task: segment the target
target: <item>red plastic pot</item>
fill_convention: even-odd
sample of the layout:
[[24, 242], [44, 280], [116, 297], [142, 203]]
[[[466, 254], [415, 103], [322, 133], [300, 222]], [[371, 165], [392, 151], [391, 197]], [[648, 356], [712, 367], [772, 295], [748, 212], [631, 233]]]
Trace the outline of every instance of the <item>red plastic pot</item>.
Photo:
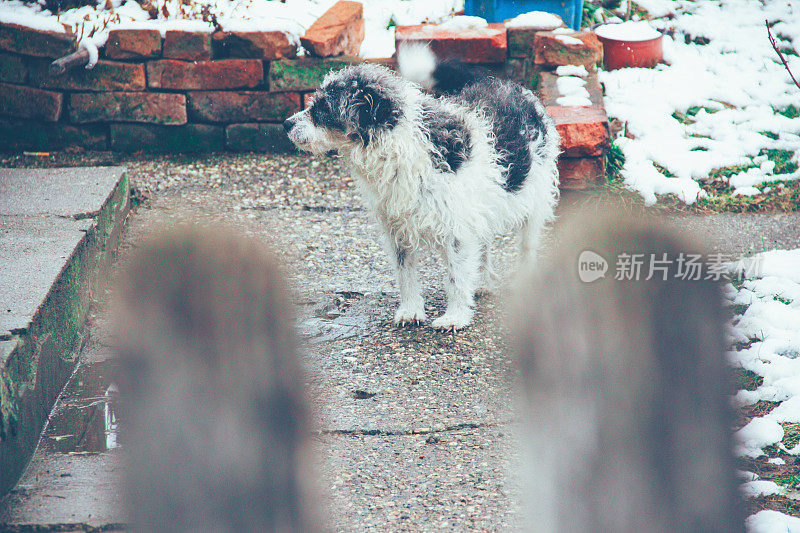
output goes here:
[[596, 35], [603, 44], [604, 50], [604, 69], [612, 70], [629, 67], [652, 68], [663, 59], [662, 36], [647, 40], [631, 41], [613, 39]]

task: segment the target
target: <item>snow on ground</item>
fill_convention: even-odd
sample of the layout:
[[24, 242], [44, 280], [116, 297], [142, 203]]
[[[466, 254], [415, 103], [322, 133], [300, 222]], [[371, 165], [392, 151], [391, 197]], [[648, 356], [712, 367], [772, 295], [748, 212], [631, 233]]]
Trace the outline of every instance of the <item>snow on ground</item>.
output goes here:
[[[731, 266], [734, 273], [743, 272], [746, 278], [738, 289], [731, 285], [727, 287], [726, 296], [732, 305], [746, 306], [744, 312], [733, 319], [729, 333], [730, 343], [740, 347], [728, 353], [733, 366], [753, 372], [764, 379], [754, 391], [740, 390], [734, 398], [739, 406], [750, 405], [762, 400], [780, 403], [767, 414], [753, 419], [737, 432], [737, 454], [753, 457], [764, 456], [764, 447], [776, 445], [781, 452], [791, 455], [800, 455], [800, 444], [788, 449], [781, 441], [785, 438], [784, 424], [800, 422], [800, 249], [764, 252]], [[800, 520], [774, 511], [762, 511], [748, 518], [748, 530], [752, 533], [769, 533], [777, 531], [800, 532]], [[785, 489], [771, 481], [759, 480], [752, 474], [746, 478], [741, 490], [749, 497], [784, 493]], [[783, 464], [783, 459], [769, 460], [776, 464]]]
[[[158, 18], [150, 20], [148, 13], [134, 0], [100, 0], [97, 6], [85, 6], [64, 11], [57, 16], [43, 8], [43, 4], [25, 3], [20, 0], [0, 0], [0, 22], [15, 23], [38, 29], [62, 32], [71, 31], [75, 33], [83, 46], [93, 52], [105, 43], [110, 29], [121, 28], [156, 28], [163, 33], [170, 29], [180, 29], [213, 32], [213, 24], [203, 21], [202, 8], [208, 6], [224, 30], [282, 31], [299, 45], [299, 38], [314, 21], [334, 4], [336, 0], [207, 0], [186, 4], [181, 0], [152, 0], [152, 5], [158, 9]], [[363, 0], [366, 33], [360, 55], [367, 58], [388, 57], [394, 53], [394, 25], [403, 25], [442, 21], [463, 8], [463, 0]]]
[[[697, 2], [685, 0], [647, 0], [637, 2], [659, 18], [652, 21], [654, 27], [674, 34], [663, 38], [664, 58], [669, 64], [650, 69], [629, 68], [600, 73], [606, 92], [605, 102], [609, 115], [627, 123], [627, 131], [632, 138], [620, 137], [616, 141], [627, 158], [622, 174], [627, 185], [640, 193], [648, 204], [654, 203], [658, 195], [673, 193], [690, 205], [704, 194], [697, 181], [707, 179], [711, 170], [735, 166], [753, 167], [731, 178], [731, 186], [743, 195], [754, 194], [753, 187], [765, 182], [800, 178], [800, 172], [777, 175], [761, 152], [765, 149], [782, 149], [797, 152], [800, 147], [800, 118], [789, 118], [775, 112], [793, 106], [800, 107], [800, 90], [794, 85], [769, 43], [764, 21], [769, 20], [780, 47], [790, 51], [786, 57], [795, 75], [800, 74], [800, 57], [792, 54], [800, 50], [800, 10], [784, 0], [724, 0]], [[667, 178], [654, 164], [673, 175]], [[677, 112], [683, 115], [683, 122], [672, 115]], [[686, 118], [689, 109], [696, 115]]]

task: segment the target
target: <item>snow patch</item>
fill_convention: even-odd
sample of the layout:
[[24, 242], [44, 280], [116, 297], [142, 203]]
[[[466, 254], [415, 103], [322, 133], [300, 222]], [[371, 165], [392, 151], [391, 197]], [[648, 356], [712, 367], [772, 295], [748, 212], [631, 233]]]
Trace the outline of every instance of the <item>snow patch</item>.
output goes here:
[[594, 32], [599, 36], [607, 39], [621, 41], [643, 41], [655, 39], [661, 37], [661, 33], [656, 30], [648, 23], [644, 21], [629, 21], [619, 24], [605, 24], [598, 27]]
[[551, 29], [559, 27], [563, 24], [562, 19], [556, 15], [547, 12], [539, 11], [533, 11], [516, 16], [504, 24], [507, 28], [526, 27], [545, 29]]

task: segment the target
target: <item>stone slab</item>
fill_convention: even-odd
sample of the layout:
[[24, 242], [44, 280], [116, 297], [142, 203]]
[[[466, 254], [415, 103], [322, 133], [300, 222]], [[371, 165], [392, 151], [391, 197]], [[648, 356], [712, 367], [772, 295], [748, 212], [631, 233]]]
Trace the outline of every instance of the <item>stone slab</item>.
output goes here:
[[0, 215], [20, 215], [69, 217], [99, 211], [120, 179], [124, 171], [122, 167], [76, 167], [72, 168], [42, 169], [0, 169]]
[[3, 274], [0, 278], [0, 337], [8, 337], [14, 332], [26, 329], [46, 297], [72, 253], [92, 224], [92, 219], [79, 220], [50, 216], [18, 216], [0, 215], [0, 268]]

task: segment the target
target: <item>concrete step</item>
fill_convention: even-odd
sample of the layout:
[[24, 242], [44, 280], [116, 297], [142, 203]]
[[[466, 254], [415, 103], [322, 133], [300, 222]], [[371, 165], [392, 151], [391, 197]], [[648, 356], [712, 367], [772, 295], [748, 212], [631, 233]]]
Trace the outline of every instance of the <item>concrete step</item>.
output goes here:
[[52, 406], [75, 367], [77, 349], [81, 345], [86, 314], [92, 295], [114, 255], [130, 206], [128, 181], [122, 167], [98, 167], [93, 168], [33, 169], [0, 169], [0, 320], [0, 496], [12, 488], [30, 459]]

